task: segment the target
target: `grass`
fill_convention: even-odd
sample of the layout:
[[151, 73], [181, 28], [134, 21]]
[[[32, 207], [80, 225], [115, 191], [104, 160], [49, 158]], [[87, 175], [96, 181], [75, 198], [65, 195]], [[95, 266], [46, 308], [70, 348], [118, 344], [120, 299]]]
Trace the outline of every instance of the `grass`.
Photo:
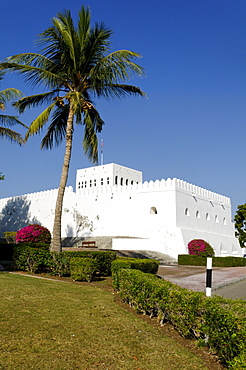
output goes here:
[[162, 334], [160, 329], [151, 325], [135, 315], [133, 315], [115, 302], [114, 293], [100, 288], [100, 284], [76, 284], [40, 279], [19, 275], [0, 272], [0, 370], [27, 370], [32, 369], [39, 370], [72, 370], [76, 369], [89, 370], [94, 369], [125, 370], [170, 370], [175, 369], [196, 370], [208, 369], [203, 360], [170, 338]]

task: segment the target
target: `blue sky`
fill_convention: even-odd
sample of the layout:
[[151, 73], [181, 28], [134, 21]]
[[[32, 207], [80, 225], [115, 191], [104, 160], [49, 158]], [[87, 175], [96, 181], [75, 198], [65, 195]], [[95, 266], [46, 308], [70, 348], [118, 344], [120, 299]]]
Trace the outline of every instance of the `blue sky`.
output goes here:
[[[148, 98], [127, 98], [120, 101], [96, 100], [96, 105], [106, 123], [99, 139], [104, 139], [104, 163], [116, 163], [143, 171], [144, 180], [166, 179], [176, 177], [231, 198], [234, 214], [238, 204], [246, 203], [245, 185], [246, 181], [245, 160], [246, 144], [246, 0], [152, 0], [151, 2], [142, 0], [92, 0], [88, 2], [64, 0], [21, 1], [9, 0], [1, 3], [1, 42], [0, 59], [19, 53], [37, 51], [35, 44], [35, 36], [50, 26], [50, 19], [63, 9], [70, 9], [75, 18], [82, 4], [90, 6], [93, 22], [102, 21], [114, 31], [112, 39], [112, 50], [126, 49], [141, 53], [142, 57], [138, 62], [145, 69], [146, 77], [131, 80], [130, 83], [138, 86], [147, 94]], [[63, 159], [64, 145], [51, 151], [41, 151], [39, 147], [42, 136], [34, 136], [23, 148], [1, 139], [0, 171], [5, 175], [5, 180], [0, 182], [0, 198], [40, 191], [58, 187]], [[83, 133], [81, 127], [76, 129], [68, 185], [75, 185], [76, 169], [90, 166], [88, 159], [84, 156], [81, 144]], [[20, 78], [11, 73], [2, 81], [1, 88], [14, 87], [21, 89], [26, 95], [37, 92], [24, 84]], [[32, 110], [20, 117], [28, 126], [39, 112]], [[14, 113], [9, 105], [6, 113]], [[20, 132], [25, 132], [17, 127]]]

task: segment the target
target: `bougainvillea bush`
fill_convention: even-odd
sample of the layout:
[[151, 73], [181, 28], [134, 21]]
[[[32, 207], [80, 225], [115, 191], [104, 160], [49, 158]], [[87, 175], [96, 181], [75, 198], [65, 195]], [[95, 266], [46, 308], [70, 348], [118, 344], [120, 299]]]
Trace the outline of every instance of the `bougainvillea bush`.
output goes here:
[[33, 224], [25, 227], [19, 230], [16, 234], [16, 243], [18, 244], [23, 243], [34, 244], [37, 246], [49, 246], [51, 242], [51, 235], [50, 231], [46, 228], [42, 226], [37, 224]]
[[209, 243], [201, 239], [194, 239], [188, 243], [188, 250], [190, 255], [205, 257], [214, 256], [214, 252], [213, 248], [209, 245]]

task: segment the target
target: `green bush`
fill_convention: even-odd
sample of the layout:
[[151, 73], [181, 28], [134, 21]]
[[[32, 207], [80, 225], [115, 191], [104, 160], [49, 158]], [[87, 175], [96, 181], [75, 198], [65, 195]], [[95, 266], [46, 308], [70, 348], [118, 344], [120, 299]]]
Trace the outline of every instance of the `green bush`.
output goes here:
[[63, 253], [52, 252], [49, 267], [49, 273], [55, 276], [60, 276], [58, 277], [66, 276], [70, 276], [70, 269], [69, 258]]
[[127, 258], [119, 258], [112, 262], [112, 271], [114, 288], [117, 289], [117, 276], [118, 272], [122, 269], [136, 269], [141, 271], [145, 273], [154, 274], [156, 274], [158, 270], [159, 265], [159, 261], [158, 261], [151, 259], [147, 259]]
[[[161, 324], [168, 320], [185, 338], [195, 338], [201, 342], [206, 343], [212, 350], [216, 352], [223, 363], [228, 365], [234, 359], [236, 364], [241, 363], [245, 360], [246, 342], [246, 301], [240, 300], [231, 300], [215, 296], [208, 299], [203, 292], [193, 292], [175, 285], [167, 281], [162, 280], [153, 275], [145, 274], [138, 270], [121, 268], [116, 275], [113, 272], [113, 280], [116, 276], [117, 281], [115, 285], [121, 298], [132, 306], [139, 312], [153, 316], [157, 316]], [[235, 364], [233, 369], [237, 369]]]
[[[232, 267], [245, 266], [246, 264], [246, 258], [242, 257], [239, 257], [227, 256], [225, 257], [213, 257], [213, 267]], [[185, 254], [186, 255], [178, 255], [178, 264], [181, 265], [204, 266], [206, 266], [207, 261], [207, 257], [202, 257]]]
[[70, 259], [70, 273], [73, 280], [77, 280], [91, 282], [92, 279], [96, 273], [98, 267], [96, 259], [78, 257], [74, 257]]
[[69, 262], [71, 258], [76, 257], [89, 258], [93, 259], [97, 261], [97, 272], [102, 276], [111, 276], [111, 263], [116, 257], [116, 252], [112, 251], [84, 251], [53, 253], [49, 252], [46, 247], [42, 248], [36, 248], [36, 244], [31, 243], [26, 243], [19, 245], [15, 245], [14, 250], [14, 264], [16, 269], [24, 271], [39, 272], [47, 272], [57, 276], [70, 276], [70, 271]]
[[48, 272], [50, 267], [52, 257], [50, 251], [40, 248], [35, 248], [24, 245], [15, 245], [13, 257], [14, 259], [14, 265], [15, 269], [23, 271], [29, 271], [34, 273], [39, 272]]
[[4, 238], [6, 239], [7, 243], [12, 244], [16, 244], [16, 233], [18, 232], [12, 231], [11, 232], [5, 231], [7, 232], [3, 232]]
[[98, 267], [98, 273], [102, 276], [111, 276], [111, 264], [116, 258], [116, 252], [112, 251], [69, 251], [65, 252], [62, 252], [62, 255], [67, 258], [78, 257], [96, 259]]

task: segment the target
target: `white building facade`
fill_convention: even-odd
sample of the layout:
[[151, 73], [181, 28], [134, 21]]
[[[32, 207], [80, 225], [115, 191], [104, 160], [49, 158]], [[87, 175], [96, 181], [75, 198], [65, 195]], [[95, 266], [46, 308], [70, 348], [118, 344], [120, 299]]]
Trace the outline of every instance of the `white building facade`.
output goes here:
[[[204, 239], [213, 247], [217, 256], [242, 256], [243, 252], [235, 235], [234, 225], [231, 220], [231, 204], [229, 198], [209, 191], [177, 179], [158, 180], [142, 183], [142, 172], [111, 163], [104, 165], [77, 170], [76, 185], [76, 192], [70, 187], [66, 189], [63, 208], [62, 227], [62, 237], [111, 237], [112, 241], [110, 248], [121, 250], [148, 250], [166, 254], [176, 259], [178, 255], [187, 253], [187, 243], [193, 239]], [[37, 222], [52, 230], [57, 189], [10, 198], [0, 199], [0, 232], [7, 231], [16, 231], [29, 223]]]

